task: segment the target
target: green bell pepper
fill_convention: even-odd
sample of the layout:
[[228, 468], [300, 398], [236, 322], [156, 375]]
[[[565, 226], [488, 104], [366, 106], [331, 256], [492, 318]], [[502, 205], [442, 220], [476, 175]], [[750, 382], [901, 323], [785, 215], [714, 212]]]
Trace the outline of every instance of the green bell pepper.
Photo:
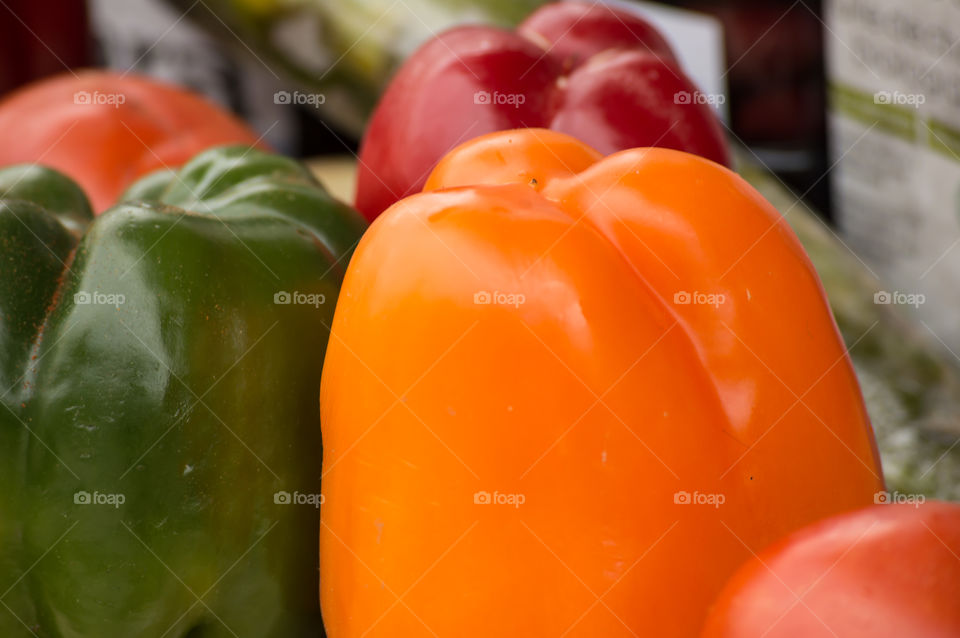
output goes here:
[[332, 199], [303, 166], [291, 160], [250, 149], [232, 147], [207, 150], [178, 171], [151, 175], [132, 187], [123, 202], [94, 220], [83, 193], [66, 176], [36, 166], [0, 170], [0, 481], [0, 635], [100, 638], [119, 636], [214, 638], [230, 636], [292, 637], [321, 635], [316, 577], [320, 490], [320, 431], [318, 403], [320, 372], [336, 298], [349, 257], [366, 225], [354, 210]]

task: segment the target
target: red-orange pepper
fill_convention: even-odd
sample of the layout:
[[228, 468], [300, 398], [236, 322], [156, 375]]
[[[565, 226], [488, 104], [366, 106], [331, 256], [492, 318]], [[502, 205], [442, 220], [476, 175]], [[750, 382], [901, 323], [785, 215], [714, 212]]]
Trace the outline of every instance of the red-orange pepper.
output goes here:
[[711, 601], [737, 566], [776, 538], [824, 516], [869, 503], [883, 486], [874, 439], [850, 362], [816, 274], [797, 239], [776, 210], [736, 174], [703, 158], [668, 149], [633, 149], [605, 157], [569, 136], [540, 128], [493, 133], [459, 146], [440, 162], [421, 193], [400, 201], [375, 222], [353, 256], [338, 304], [324, 367], [321, 396], [325, 503], [320, 534], [322, 611], [331, 638], [363, 636], [695, 636]]
[[111, 71], [86, 70], [49, 77], [23, 87], [0, 99], [0, 166], [19, 163], [38, 163], [65, 173], [83, 187], [97, 215], [109, 208], [135, 180], [153, 171], [178, 168], [199, 153], [213, 146], [232, 144], [264, 147], [263, 138], [227, 111], [191, 91], [146, 77]]

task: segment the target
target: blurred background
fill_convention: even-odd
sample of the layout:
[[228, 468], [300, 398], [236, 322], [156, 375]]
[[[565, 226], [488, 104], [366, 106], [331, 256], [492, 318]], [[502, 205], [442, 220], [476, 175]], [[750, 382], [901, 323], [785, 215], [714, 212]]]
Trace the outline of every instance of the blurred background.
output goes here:
[[[130, 70], [188, 86], [223, 104], [254, 125], [274, 148], [302, 157], [356, 150], [365, 120], [391, 73], [417, 46], [444, 28], [467, 21], [514, 25], [543, 2], [535, 0], [408, 0], [401, 2], [390, 0], [58, 0], [41, 3], [29, 0], [6, 0], [0, 14], [0, 80], [0, 95], [36, 78], [86, 66], [103, 66], [123, 71]], [[817, 180], [826, 168], [824, 57], [820, 3], [782, 0], [676, 1], [661, 4], [695, 11], [713, 18], [722, 33], [722, 50], [709, 52], [717, 58], [717, 78], [728, 90], [727, 115], [731, 132], [801, 192], [809, 190], [808, 197], [826, 215], [831, 214], [828, 180]], [[323, 105], [275, 104], [274, 92], [295, 87], [324, 93]]]

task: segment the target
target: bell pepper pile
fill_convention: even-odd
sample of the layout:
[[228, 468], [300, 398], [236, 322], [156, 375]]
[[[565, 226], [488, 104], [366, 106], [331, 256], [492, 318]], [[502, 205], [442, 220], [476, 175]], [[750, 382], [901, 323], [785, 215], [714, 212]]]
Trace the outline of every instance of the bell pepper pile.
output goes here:
[[665, 38], [632, 11], [569, 1], [542, 7], [513, 31], [483, 26], [454, 28], [424, 45], [393, 78], [362, 141], [356, 210], [332, 198], [304, 165], [258, 148], [254, 132], [194, 95], [144, 79], [84, 73], [35, 85], [0, 104], [0, 636], [234, 638], [485, 636], [661, 636], [695, 638], [960, 635], [960, 506], [886, 491], [876, 444], [856, 376], [815, 270], [792, 230], [773, 206], [732, 170], [721, 123], [684, 73]]

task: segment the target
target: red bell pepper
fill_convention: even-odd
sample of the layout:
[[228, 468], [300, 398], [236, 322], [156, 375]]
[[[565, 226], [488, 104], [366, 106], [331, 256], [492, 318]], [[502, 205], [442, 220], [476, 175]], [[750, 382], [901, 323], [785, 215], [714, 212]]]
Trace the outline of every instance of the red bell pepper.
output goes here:
[[680, 68], [668, 44], [655, 28], [631, 12], [596, 4], [565, 2], [545, 6], [531, 15], [514, 31], [485, 26], [462, 26], [445, 32], [419, 49], [397, 73], [377, 107], [361, 147], [356, 206], [371, 220], [398, 199], [420, 191], [431, 169], [444, 154], [467, 139], [498, 130], [528, 127], [550, 128], [573, 135], [605, 154], [633, 147], [658, 146], [686, 151], [729, 165], [729, 155], [723, 131], [710, 106]]

